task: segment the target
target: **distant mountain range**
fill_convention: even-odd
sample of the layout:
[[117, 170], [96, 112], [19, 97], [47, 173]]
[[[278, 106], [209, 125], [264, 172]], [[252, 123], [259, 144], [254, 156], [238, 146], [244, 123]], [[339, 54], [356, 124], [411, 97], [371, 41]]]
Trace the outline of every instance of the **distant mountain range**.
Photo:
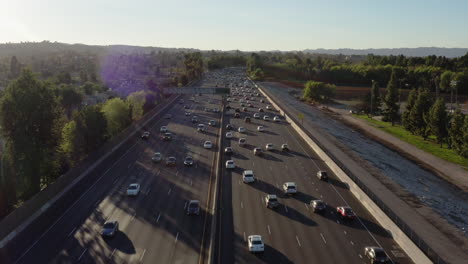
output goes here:
[[460, 57], [468, 53], [468, 48], [452, 48], [430, 47], [420, 47], [416, 48], [399, 48], [363, 49], [307, 49], [302, 52], [310, 53], [325, 54], [336, 55], [340, 54], [347, 55], [366, 55], [370, 54], [379, 55], [402, 55], [412, 57], [421, 57], [433, 55], [440, 56], [444, 56], [449, 58]]

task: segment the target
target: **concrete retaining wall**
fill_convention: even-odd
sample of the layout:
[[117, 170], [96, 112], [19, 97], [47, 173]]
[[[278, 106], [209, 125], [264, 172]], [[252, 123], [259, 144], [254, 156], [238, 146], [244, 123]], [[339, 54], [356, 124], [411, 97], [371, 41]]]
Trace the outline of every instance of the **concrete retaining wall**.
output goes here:
[[433, 263], [413, 242], [379, 207], [333, 160], [319, 147], [295, 121], [291, 119], [285, 111], [266, 93], [265, 93], [261, 87], [256, 84], [255, 85], [259, 90], [285, 118], [295, 130], [307, 143], [327, 165], [339, 179], [348, 185], [350, 190], [356, 198], [360, 201], [379, 223], [379, 224], [387, 229], [391, 234], [393, 238], [413, 261], [416, 263]]

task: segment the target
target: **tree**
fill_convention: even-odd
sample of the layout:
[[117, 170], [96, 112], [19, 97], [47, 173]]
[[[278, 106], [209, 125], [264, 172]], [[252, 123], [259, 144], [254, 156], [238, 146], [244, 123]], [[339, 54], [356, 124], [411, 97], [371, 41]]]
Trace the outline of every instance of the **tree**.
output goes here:
[[372, 83], [371, 94], [371, 106], [372, 104], [371, 115], [372, 115], [376, 112], [380, 112], [381, 103], [381, 99], [380, 94], [379, 85], [377, 81], [375, 81]]
[[451, 90], [451, 81], [453, 80], [454, 74], [453, 72], [449, 71], [445, 71], [441, 74], [440, 78], [440, 82], [439, 85], [442, 91], [446, 92]]
[[131, 122], [131, 112], [128, 104], [119, 98], [114, 98], [109, 100], [103, 105], [102, 110], [106, 119], [107, 123], [107, 133], [109, 137], [113, 137], [119, 133], [128, 126]]
[[393, 69], [390, 80], [387, 86], [387, 90], [386, 95], [384, 100], [385, 106], [386, 107], [384, 115], [386, 120], [390, 121], [392, 123], [392, 127], [398, 118], [399, 106], [397, 103], [398, 100], [397, 81], [396, 71], [394, 70]]
[[326, 84], [322, 82], [310, 81], [308, 81], [305, 85], [303, 93], [303, 98], [306, 99], [310, 99], [314, 101], [320, 102], [327, 101], [332, 97], [335, 91], [335, 87], [334, 85]]
[[428, 113], [432, 105], [432, 97], [428, 90], [419, 90], [418, 96], [411, 110], [409, 118], [415, 133], [422, 136], [425, 140], [429, 136], [429, 132], [430, 132], [427, 121], [429, 118], [425, 117]]
[[17, 56], [12, 56], [10, 63], [10, 77], [14, 79], [14, 78], [18, 78], [21, 72], [21, 66], [19, 62], [16, 57]]
[[143, 106], [144, 106], [146, 99], [146, 95], [144, 91], [140, 91], [132, 93], [127, 97], [127, 99], [126, 100], [130, 108], [132, 115], [132, 119], [134, 120], [138, 120], [143, 116], [144, 112]]
[[75, 88], [69, 85], [60, 85], [58, 89], [59, 89], [59, 99], [62, 106], [66, 111], [68, 117], [69, 116], [70, 116], [73, 109], [81, 104], [83, 100], [83, 98], [82, 94], [78, 92]]
[[66, 71], [62, 71], [56, 76], [57, 82], [57, 83], [62, 84], [71, 84], [72, 80], [70, 73], [71, 72]]
[[84, 155], [82, 147], [84, 143], [82, 132], [82, 127], [78, 128], [77, 121], [73, 120], [67, 123], [66, 123], [62, 130], [62, 141], [60, 145], [60, 151], [65, 154], [70, 165], [73, 166], [77, 162], [81, 160]]
[[80, 72], [80, 79], [82, 83], [86, 83], [88, 80], [88, 76], [86, 71], [82, 70]]
[[2, 129], [2, 133], [7, 143], [7, 148], [17, 175], [25, 184], [24, 198], [29, 198], [41, 189], [41, 180], [46, 180], [51, 177], [55, 177], [53, 157], [55, 157], [55, 151], [59, 141], [61, 108], [54, 95], [53, 90], [36, 78], [30, 70], [24, 70], [18, 79], [10, 83], [0, 101], [0, 120]]
[[409, 131], [413, 134], [417, 133], [416, 132], [414, 125], [411, 118], [410, 117], [411, 110], [412, 110], [416, 101], [418, 94], [418, 90], [414, 89], [412, 89], [409, 94], [406, 104], [405, 110], [402, 115], [402, 122], [405, 129]]
[[466, 141], [467, 137], [464, 137], [464, 133], [467, 131], [463, 131], [465, 123], [465, 117], [461, 112], [459, 109], [457, 109], [451, 119], [449, 123], [448, 131], [449, 137], [450, 147], [454, 149], [457, 153], [461, 154], [463, 152], [464, 146], [465, 145], [467, 145]]
[[367, 114], [370, 115], [371, 111], [371, 93], [369, 92], [367, 92], [360, 103], [356, 105], [356, 110], [360, 113], [362, 112]]
[[441, 146], [447, 137], [448, 133], [447, 128], [447, 113], [444, 100], [443, 98], [439, 98], [433, 105], [430, 110], [427, 116], [428, 117], [426, 121], [429, 125], [430, 130], [436, 137], [438, 142]]

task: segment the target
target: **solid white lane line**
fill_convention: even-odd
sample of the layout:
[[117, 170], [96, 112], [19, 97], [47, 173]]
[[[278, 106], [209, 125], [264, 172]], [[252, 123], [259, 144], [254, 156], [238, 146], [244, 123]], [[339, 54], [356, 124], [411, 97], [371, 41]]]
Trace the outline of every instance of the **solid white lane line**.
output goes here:
[[343, 231], [345, 235], [348, 233], [344, 230], [345, 231]]
[[307, 204], [308, 203], [304, 203], [307, 210], [309, 210], [309, 208]]
[[288, 210], [286, 205], [284, 205], [284, 207], [287, 213], [288, 213]]
[[271, 226], [267, 225], [267, 228], [270, 235], [271, 235], [271, 232], [270, 227]]
[[358, 254], [358, 256], [362, 259], [363, 258], [361, 254]]
[[179, 234], [179, 232], [177, 232], [175, 240], [175, 243], [177, 243]]
[[110, 254], [109, 259], [111, 259], [115, 253], [116, 249], [115, 247], [114, 250], [113, 249], [111, 256]]
[[161, 215], [161, 214], [160, 212], [157, 218], [156, 223], [158, 223], [160, 219]]
[[116, 178], [113, 183], [114, 186], [117, 182], [119, 178]]
[[351, 245], [355, 246], [354, 245], [354, 242], [352, 241], [350, 241]]
[[143, 259], [146, 251], [146, 248], [145, 248], [142, 253], [139, 259], [139, 262], [142, 262]]
[[184, 209], [186, 209], [187, 204], [187, 200], [184, 205]]
[[66, 236], [69, 237], [73, 234], [76, 229], [76, 227], [74, 227], [72, 231]]
[[85, 253], [86, 253], [88, 249], [86, 247], [80, 256], [79, 255], [78, 261], [80, 261]]
[[241, 200], [241, 208], [243, 209], [244, 208], [243, 203]]
[[327, 244], [326, 240], [325, 239], [323, 234], [321, 232], [320, 234], [321, 236], [323, 241], [324, 241], [325, 244]]
[[167, 194], [170, 195], [172, 189], [170, 188]]
[[296, 239], [299, 246], [301, 247], [301, 244], [297, 235], [296, 234]]

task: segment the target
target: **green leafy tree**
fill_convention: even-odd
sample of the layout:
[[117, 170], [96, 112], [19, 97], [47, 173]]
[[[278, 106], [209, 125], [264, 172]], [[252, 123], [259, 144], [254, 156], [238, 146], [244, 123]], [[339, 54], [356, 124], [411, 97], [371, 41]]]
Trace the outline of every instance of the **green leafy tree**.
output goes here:
[[58, 145], [60, 129], [59, 130], [60, 119], [62, 112], [59, 104], [54, 95], [53, 91], [46, 85], [35, 77], [31, 71], [25, 69], [18, 79], [10, 83], [0, 101], [0, 120], [2, 129], [2, 133], [7, 143], [15, 173], [25, 184], [24, 198], [29, 198], [41, 189], [41, 181], [56, 176], [53, 159], [56, 154], [55, 152]]
[[308, 99], [319, 102], [328, 101], [334, 94], [336, 89], [334, 85], [326, 84], [322, 82], [310, 81], [308, 81], [305, 85], [303, 93], [303, 97], [304, 99]]
[[14, 79], [14, 78], [18, 78], [21, 72], [21, 66], [16, 56], [12, 56], [11, 60], [10, 61], [10, 77]]
[[395, 69], [392, 73], [390, 80], [387, 86], [386, 93], [384, 101], [385, 105], [385, 109], [386, 108], [384, 113], [385, 119], [391, 122], [393, 127], [398, 118], [399, 105], [397, 103], [398, 101], [397, 78]]
[[77, 91], [77, 89], [72, 86], [68, 85], [61, 85], [58, 87], [59, 99], [62, 106], [66, 111], [67, 115], [70, 116], [73, 109], [80, 105], [83, 101], [83, 97], [81, 93]]
[[429, 132], [430, 132], [427, 121], [428, 119], [424, 117], [428, 114], [430, 109], [432, 105], [432, 97], [428, 90], [420, 90], [417, 98], [411, 110], [409, 118], [415, 133], [421, 136], [425, 139], [429, 136]]
[[380, 90], [379, 85], [377, 81], [375, 81], [372, 83], [371, 94], [371, 105], [372, 103], [371, 115], [372, 115], [377, 112], [380, 112], [381, 104], [382, 104], [380, 94]]
[[143, 116], [144, 112], [144, 107], [146, 99], [146, 95], [144, 91], [139, 91], [137, 92], [131, 93], [127, 98], [126, 100], [131, 110], [133, 120], [138, 120]]
[[86, 83], [88, 80], [88, 76], [86, 71], [82, 70], [81, 72], [80, 70], [80, 79], [82, 83]]
[[82, 134], [82, 127], [78, 127], [77, 122], [73, 120], [67, 123], [66, 123], [62, 130], [62, 141], [60, 147], [61, 152], [65, 154], [70, 165], [73, 166], [77, 162], [81, 160], [84, 155], [83, 149], [84, 141]]
[[430, 110], [427, 116], [428, 117], [426, 121], [429, 125], [430, 130], [432, 134], [436, 136], [438, 142], [442, 147], [442, 144], [446, 139], [448, 135], [447, 126], [448, 120], [447, 113], [444, 100], [443, 98], [439, 98], [433, 105]]
[[465, 116], [464, 119], [464, 125], [462, 129], [463, 133], [463, 143], [462, 148], [460, 152], [460, 155], [465, 158], [468, 158], [468, 116]]
[[103, 105], [102, 110], [106, 119], [107, 123], [107, 133], [109, 137], [113, 137], [119, 133], [129, 125], [130, 125], [132, 119], [131, 117], [131, 113], [129, 105], [120, 98], [114, 98], [109, 100]]
[[451, 90], [451, 82], [455, 76], [455, 75], [453, 72], [449, 71], [445, 71], [441, 74], [440, 78], [440, 82], [439, 85], [441, 89], [441, 90], [446, 92]]
[[409, 94], [406, 104], [405, 110], [402, 115], [402, 122], [405, 129], [409, 131], [413, 134], [415, 134], [416, 130], [413, 123], [412, 124], [412, 120], [410, 117], [411, 111], [413, 108], [418, 96], [418, 90], [414, 89], [412, 89]]
[[72, 80], [70, 72], [66, 71], [62, 71], [58, 73], [56, 77], [57, 81], [57, 83], [62, 84], [71, 84], [72, 82]]
[[464, 129], [465, 121], [465, 117], [462, 112], [458, 109], [457, 109], [451, 119], [449, 123], [448, 131], [449, 137], [449, 141], [451, 148], [453, 148], [456, 152], [460, 154], [462, 153], [464, 149], [464, 145], [467, 145], [466, 140], [467, 138], [463, 135], [467, 133], [462, 129]]

